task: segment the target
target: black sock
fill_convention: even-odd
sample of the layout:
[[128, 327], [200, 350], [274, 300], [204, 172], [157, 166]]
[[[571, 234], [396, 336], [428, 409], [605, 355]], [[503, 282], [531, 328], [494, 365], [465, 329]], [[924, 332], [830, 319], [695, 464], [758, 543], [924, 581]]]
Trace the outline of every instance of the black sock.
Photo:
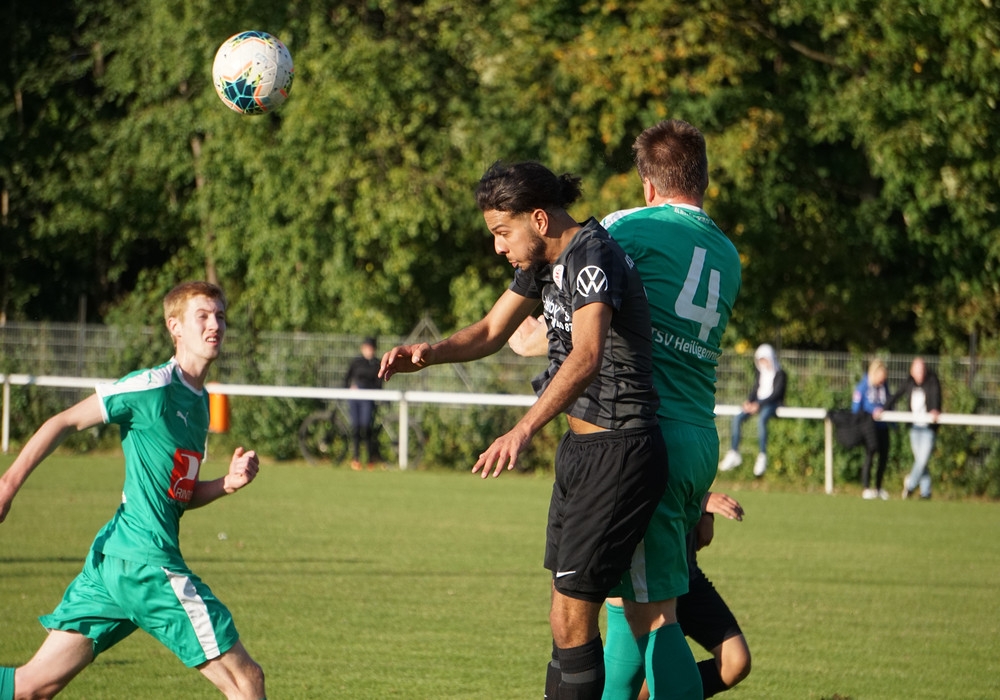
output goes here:
[[704, 694], [704, 698], [708, 698], [713, 696], [728, 689], [728, 687], [721, 678], [720, 672], [715, 658], [704, 660], [698, 663], [698, 669], [701, 676]]
[[601, 700], [604, 688], [605, 674], [603, 654], [603, 645], [599, 636], [580, 647], [556, 650], [561, 678], [558, 688], [557, 700]]
[[550, 662], [547, 666], [546, 673], [545, 691], [544, 700], [555, 700], [558, 696], [558, 688], [561, 677], [561, 672], [555, 643], [553, 641], [552, 650], [552, 657]]

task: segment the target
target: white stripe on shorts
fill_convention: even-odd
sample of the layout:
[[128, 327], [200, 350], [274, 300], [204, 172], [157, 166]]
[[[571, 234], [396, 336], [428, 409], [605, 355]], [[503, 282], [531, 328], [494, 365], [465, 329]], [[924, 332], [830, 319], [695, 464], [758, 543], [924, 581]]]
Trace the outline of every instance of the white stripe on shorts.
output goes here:
[[629, 571], [635, 602], [644, 603], [649, 603], [649, 595], [646, 565], [645, 546], [645, 541], [643, 538], [637, 546], [632, 558], [630, 571]]
[[221, 654], [212, 624], [204, 601], [198, 593], [193, 583], [187, 575], [174, 573], [164, 568], [163, 569], [178, 600], [184, 609], [193, 627], [200, 645], [208, 660], [214, 659]]

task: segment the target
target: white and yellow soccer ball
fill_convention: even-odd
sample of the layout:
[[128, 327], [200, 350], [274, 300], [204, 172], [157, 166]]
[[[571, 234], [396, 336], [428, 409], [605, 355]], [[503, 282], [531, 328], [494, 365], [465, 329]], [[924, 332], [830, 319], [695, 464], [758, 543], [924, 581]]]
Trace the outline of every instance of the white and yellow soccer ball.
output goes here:
[[286, 100], [294, 78], [294, 67], [290, 52], [282, 42], [271, 34], [261, 31], [244, 31], [229, 38], [218, 48], [213, 65], [213, 81], [218, 96], [229, 108], [238, 113], [249, 115], [260, 114], [273, 111]]

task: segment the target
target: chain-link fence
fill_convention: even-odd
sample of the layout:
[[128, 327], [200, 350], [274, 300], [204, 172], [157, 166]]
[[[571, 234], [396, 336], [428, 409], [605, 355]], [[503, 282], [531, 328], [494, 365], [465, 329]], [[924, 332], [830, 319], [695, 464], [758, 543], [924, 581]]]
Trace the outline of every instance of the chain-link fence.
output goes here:
[[[44, 323], [8, 323], [0, 327], [0, 372], [46, 375], [117, 378], [134, 369], [158, 364], [168, 359], [172, 351], [165, 328], [124, 328], [95, 325]], [[248, 333], [231, 328], [224, 353], [213, 369], [213, 379], [222, 382], [341, 387], [348, 364], [359, 352], [362, 336], [273, 332]], [[397, 375], [394, 386], [400, 389], [510, 393], [530, 393], [529, 379], [546, 366], [543, 358], [521, 358], [506, 348], [495, 355], [476, 362], [436, 367], [414, 375]], [[848, 404], [853, 386], [861, 378], [872, 356], [846, 353], [783, 350], [778, 358], [789, 376], [788, 402], [792, 405], [831, 407]], [[945, 400], [955, 395], [956, 384], [975, 397], [975, 406], [947, 410], [994, 414], [1000, 412], [1000, 359], [924, 356], [946, 381]], [[725, 351], [717, 370], [718, 404], [738, 404], [747, 396], [753, 376], [752, 349], [744, 354]], [[890, 388], [897, 386], [906, 378], [913, 355], [880, 355], [888, 367]], [[399, 343], [439, 339], [436, 329], [424, 325], [408, 336], [379, 339], [379, 352]]]

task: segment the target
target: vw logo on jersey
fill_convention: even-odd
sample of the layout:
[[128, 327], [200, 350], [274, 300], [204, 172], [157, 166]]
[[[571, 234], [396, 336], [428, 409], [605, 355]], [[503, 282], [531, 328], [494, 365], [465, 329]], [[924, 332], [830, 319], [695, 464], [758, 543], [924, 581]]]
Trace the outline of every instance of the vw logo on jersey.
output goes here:
[[605, 272], [599, 267], [591, 265], [584, 268], [579, 272], [576, 281], [577, 290], [585, 297], [601, 292], [608, 289], [608, 281]]
[[565, 271], [565, 266], [561, 264], [554, 266], [552, 275], [554, 283], [556, 284], [557, 288], [561, 290], [563, 283]]

